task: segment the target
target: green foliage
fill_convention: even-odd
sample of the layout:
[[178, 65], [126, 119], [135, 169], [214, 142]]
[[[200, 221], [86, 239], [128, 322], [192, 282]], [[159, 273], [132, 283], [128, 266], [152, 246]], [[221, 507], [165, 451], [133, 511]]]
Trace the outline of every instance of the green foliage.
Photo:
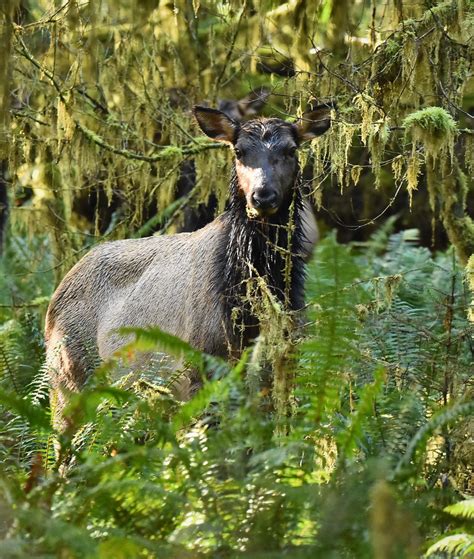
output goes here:
[[[458, 558], [462, 559], [471, 557], [474, 552], [474, 535], [471, 533], [457, 533], [445, 537], [430, 546], [426, 553], [426, 557], [439, 557], [439, 556], [451, 558]], [[448, 514], [456, 518], [465, 519], [465, 524], [471, 528], [471, 532], [474, 518], [474, 499], [468, 499], [448, 506], [444, 509]]]
[[6, 471], [14, 471], [18, 464], [29, 465], [36, 452], [44, 453], [47, 462], [51, 462], [54, 458], [50, 433], [49, 416], [49, 382], [47, 374], [43, 371], [44, 351], [42, 328], [42, 320], [49, 297], [52, 279], [47, 241], [44, 236], [30, 241], [24, 236], [19, 236], [8, 240], [5, 257], [0, 260], [0, 400], [2, 404], [0, 411], [0, 423], [5, 426], [0, 443], [0, 459]]
[[452, 117], [447, 111], [440, 107], [428, 107], [410, 114], [402, 121], [408, 133], [416, 131], [419, 134], [425, 133], [426, 137], [433, 136], [438, 140], [445, 141], [447, 137], [456, 133], [456, 123]]
[[440, 552], [442, 557], [461, 559], [469, 559], [474, 551], [474, 537], [466, 534], [457, 534], [455, 535], [447, 536], [436, 543], [429, 548], [426, 554], [426, 557], [440, 557]]
[[[452, 253], [434, 256], [418, 246], [415, 231], [390, 236], [388, 230], [363, 249], [338, 244], [332, 235], [321, 242], [309, 267], [307, 326], [296, 348], [296, 386], [288, 433], [283, 436], [267, 407], [265, 392], [249, 395], [246, 379], [247, 354], [234, 366], [196, 351], [189, 345], [158, 330], [131, 330], [137, 337], [122, 353], [121, 360], [138, 350], [163, 350], [202, 371], [205, 386], [185, 405], [176, 402], [161, 381], [144, 373], [110, 385], [115, 363], [103, 364], [80, 395], [73, 395], [67, 410], [69, 430], [56, 439], [66, 470], [59, 472], [55, 464], [43, 380], [35, 368], [28, 367], [30, 354], [11, 343], [16, 365], [11, 377], [4, 375], [1, 395], [1, 459], [8, 468], [0, 483], [1, 498], [10, 505], [1, 509], [3, 532], [2, 557], [46, 556], [51, 557], [299, 557], [415, 557], [444, 531], [446, 501], [455, 501], [454, 489], [467, 490], [456, 452], [465, 439], [464, 418], [473, 412], [465, 394], [470, 375], [469, 327], [465, 315], [467, 301], [460, 270]], [[438, 542], [428, 553], [464, 553], [471, 541], [466, 532]], [[470, 522], [469, 503], [446, 508], [462, 521]], [[442, 482], [448, 475], [454, 485], [447, 489]], [[15, 381], [22, 389], [15, 395]]]
[[467, 499], [467, 500], [456, 503], [445, 508], [445, 511], [449, 514], [455, 517], [463, 518], [469, 520], [474, 520], [474, 499]]
[[[355, 169], [363, 170], [362, 183], [371, 191], [375, 182], [381, 210], [392, 201], [394, 188], [402, 177], [415, 190], [424, 162], [410, 155], [399, 131], [412, 128], [415, 149], [420, 135], [425, 145], [443, 145], [459, 129], [464, 149], [455, 153], [461, 167], [470, 166], [470, 132], [465, 121], [471, 98], [469, 52], [473, 21], [471, 3], [459, 1], [380, 5], [368, 9], [364, 2], [252, 1], [231, 3], [212, 0], [138, 3], [105, 1], [100, 6], [89, 0], [58, 10], [53, 0], [10, 0], [0, 19], [6, 31], [0, 38], [4, 57], [0, 64], [0, 76], [11, 76], [0, 93], [0, 120], [5, 129], [5, 158], [11, 179], [11, 221], [25, 223], [37, 234], [49, 233], [57, 278], [80, 256], [78, 251], [106, 231], [108, 237], [121, 238], [179, 224], [185, 206], [206, 202], [214, 193], [222, 210], [225, 205], [228, 158], [222, 145], [199, 137], [190, 112], [192, 104], [242, 99], [252, 90], [264, 85], [271, 93], [267, 114], [296, 118], [312, 100], [336, 100], [339, 107], [332, 131], [326, 137], [302, 147], [303, 159], [315, 153], [318, 174], [327, 174], [343, 191]], [[173, 206], [181, 161], [195, 159], [199, 185], [192, 199]], [[350, 204], [331, 195], [334, 190], [315, 184], [325, 203], [345, 212]], [[374, 197], [355, 195], [365, 218], [376, 216]], [[389, 168], [395, 158], [402, 174], [395, 181]], [[322, 173], [329, 152], [332, 166]], [[361, 157], [358, 135], [366, 147]], [[360, 165], [370, 155], [371, 165]], [[66, 48], [53, 48], [55, 41]]]
[[308, 365], [308, 379], [304, 374], [300, 377], [306, 389], [312, 386], [318, 390], [310, 390], [317, 393], [317, 401], [313, 402], [314, 420], [319, 421], [323, 418], [326, 412], [332, 414], [339, 399], [339, 394], [333, 392], [334, 386], [339, 385], [337, 376], [343, 375], [346, 365], [353, 358], [357, 340], [357, 316], [355, 312], [356, 305], [366, 299], [363, 287], [351, 285], [360, 278], [361, 273], [350, 247], [337, 244], [335, 237], [331, 236], [318, 247], [316, 257], [309, 268], [307, 286], [307, 296], [310, 303], [308, 318], [312, 323], [310, 332], [314, 334], [301, 346], [302, 356], [308, 360], [301, 365]]

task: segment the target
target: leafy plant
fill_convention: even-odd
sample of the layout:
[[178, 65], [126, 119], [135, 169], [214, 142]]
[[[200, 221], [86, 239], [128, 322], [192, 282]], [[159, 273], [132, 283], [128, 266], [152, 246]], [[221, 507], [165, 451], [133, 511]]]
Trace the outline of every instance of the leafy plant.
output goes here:
[[[136, 351], [157, 349], [177, 356], [203, 371], [204, 387], [189, 403], [176, 403], [162, 381], [144, 372], [111, 385], [107, 379], [115, 367], [113, 362], [103, 365], [80, 394], [72, 396], [67, 412], [70, 428], [60, 436], [49, 428], [44, 379], [40, 373], [27, 383], [22, 369], [23, 341], [11, 345], [17, 364], [12, 376], [23, 387], [17, 395], [9, 375], [3, 375], [2, 409], [2, 459], [7, 468], [0, 490], [9, 506], [4, 512], [5, 539], [1, 548], [4, 557], [43, 556], [91, 557], [279, 557], [415, 557], [444, 530], [446, 499], [455, 500], [456, 491], [469, 489], [463, 460], [468, 416], [473, 412], [465, 392], [469, 390], [471, 354], [469, 326], [465, 314], [467, 300], [461, 272], [452, 253], [434, 256], [418, 246], [415, 232], [392, 235], [386, 233], [364, 248], [338, 245], [333, 235], [320, 242], [308, 273], [307, 323], [296, 346], [294, 397], [286, 434], [279, 429], [276, 415], [268, 411], [265, 391], [249, 394], [246, 374], [254, 356], [246, 355], [234, 366], [203, 354], [159, 330], [133, 330], [137, 339], [123, 351], [121, 359]], [[465, 549], [471, 538], [466, 530], [427, 550], [430, 554]], [[54, 465], [53, 438], [57, 439], [69, 464], [64, 475]], [[7, 324], [1, 332], [11, 340], [11, 326]]]
[[[426, 553], [426, 557], [441, 557], [469, 558], [474, 552], [474, 535], [467, 533], [456, 533], [444, 537], [429, 547]], [[472, 526], [474, 517], [474, 499], [468, 499], [445, 507], [444, 511], [453, 517], [464, 520], [466, 525]]]

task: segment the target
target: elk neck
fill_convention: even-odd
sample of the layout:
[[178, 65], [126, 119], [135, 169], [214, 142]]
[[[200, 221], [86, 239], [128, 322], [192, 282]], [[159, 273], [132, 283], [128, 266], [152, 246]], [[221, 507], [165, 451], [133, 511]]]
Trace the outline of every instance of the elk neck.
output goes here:
[[[245, 197], [240, 194], [237, 176], [234, 167], [230, 184], [230, 199], [228, 209], [223, 216], [227, 231], [219, 253], [219, 270], [216, 284], [223, 299], [228, 322], [227, 329], [235, 334], [238, 330], [241, 344], [245, 345], [258, 335], [258, 320], [252, 312], [251, 305], [246, 298], [248, 281], [259, 276], [265, 279], [267, 286], [275, 297], [281, 302], [284, 309], [290, 311], [301, 309], [304, 304], [304, 288], [305, 266], [302, 254], [304, 235], [301, 217], [303, 200], [301, 188], [300, 172], [296, 174], [294, 187], [275, 214], [270, 217], [251, 219], [247, 214]], [[233, 308], [240, 310], [237, 320], [231, 318]]]

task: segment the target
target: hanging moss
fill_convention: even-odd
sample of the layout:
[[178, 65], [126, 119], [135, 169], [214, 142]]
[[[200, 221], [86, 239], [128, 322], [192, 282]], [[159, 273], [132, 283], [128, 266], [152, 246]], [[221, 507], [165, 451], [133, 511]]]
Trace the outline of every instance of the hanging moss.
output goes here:
[[355, 187], [358, 184], [362, 170], [362, 167], [358, 165], [354, 165], [351, 169], [351, 178], [354, 185]]
[[408, 85], [406, 93], [409, 94], [413, 91], [414, 87], [415, 75], [416, 75], [415, 70], [417, 62], [419, 45], [416, 34], [411, 28], [409, 24], [405, 22], [405, 29], [402, 36], [403, 52], [401, 59], [402, 64], [401, 68], [402, 72], [402, 81]]
[[315, 157], [317, 164], [315, 167], [315, 176], [322, 176], [324, 173], [324, 165], [328, 158], [331, 162], [331, 170], [336, 175], [339, 186], [342, 192], [344, 187], [346, 172], [349, 162], [349, 154], [354, 134], [358, 130], [358, 125], [341, 120], [334, 122], [329, 132], [320, 138], [313, 140], [313, 146]]
[[410, 209], [412, 206], [412, 201], [413, 193], [418, 187], [418, 177], [421, 171], [421, 162], [419, 153], [415, 149], [411, 155], [408, 159], [407, 164], [406, 178], [407, 182], [407, 189], [409, 196]]
[[469, 259], [466, 268], [466, 274], [471, 295], [471, 299], [470, 306], [468, 313], [469, 320], [474, 324], [474, 253]]
[[375, 187], [379, 189], [381, 178], [381, 166], [382, 158], [389, 136], [389, 130], [388, 121], [383, 112], [377, 105], [374, 99], [365, 94], [359, 94], [354, 99], [356, 106], [360, 109], [362, 118], [361, 127], [361, 140], [363, 144], [368, 146], [371, 156], [372, 169], [375, 179]]
[[421, 171], [421, 155], [418, 148], [421, 144], [424, 151], [424, 158], [427, 170], [427, 184], [431, 209], [434, 211], [436, 203], [436, 196], [437, 182], [443, 178], [434, 171], [438, 157], [443, 165], [447, 158], [452, 161], [454, 150], [454, 142], [457, 132], [456, 122], [446, 110], [440, 107], [429, 107], [413, 113], [404, 119], [403, 124], [405, 128], [405, 137], [412, 140], [412, 152], [407, 163], [407, 187], [410, 199], [410, 208], [412, 203], [412, 196], [418, 185], [418, 177]]
[[[180, 161], [191, 156], [196, 162], [197, 182], [193, 197], [185, 204], [197, 204], [216, 194], [221, 212], [227, 196], [230, 160], [227, 149], [209, 148], [209, 139], [196, 138], [190, 109], [194, 103], [237, 98], [261, 84], [273, 90], [268, 116], [296, 116], [305, 110], [308, 100], [337, 99], [339, 110], [330, 132], [302, 148], [301, 161], [303, 166], [310, 150], [314, 159], [313, 199], [321, 205], [321, 179], [327, 175], [340, 186], [366, 181], [367, 157], [355, 136], [360, 135], [369, 152], [376, 186], [390, 174], [382, 173], [385, 157], [394, 158], [392, 166], [396, 187], [405, 180], [411, 199], [425, 162], [432, 168], [436, 160], [453, 153], [449, 127], [430, 122], [423, 111], [414, 113], [407, 119], [414, 148], [411, 155], [404, 152], [391, 129], [400, 126], [407, 112], [415, 111], [429, 102], [440, 106], [460, 103], [468, 79], [471, 18], [466, 0], [410, 5], [398, 1], [381, 8], [373, 1], [372, 56], [359, 41], [368, 19], [365, 10], [357, 34], [349, 23], [358, 16], [358, 7], [347, 2], [317, 5], [302, 0], [280, 3], [268, 1], [252, 2], [239, 23], [239, 3], [220, 3], [212, 16], [205, 1], [159, 3], [129, 17], [134, 2], [127, 1], [118, 8], [114, 2], [103, 2], [100, 8], [74, 3], [57, 17], [55, 42], [69, 48], [26, 52], [19, 40], [26, 41], [26, 29], [14, 28], [12, 38], [15, 49], [14, 96], [28, 100], [29, 107], [14, 108], [9, 164], [13, 174], [24, 163], [32, 169], [39, 145], [50, 143], [64, 189], [64, 217], [75, 219], [74, 203], [80, 198], [96, 210], [96, 235], [99, 231], [98, 191], [113, 215], [107, 233], [110, 238], [126, 236], [155, 210], [163, 211], [173, 199]], [[363, 217], [377, 215], [383, 203], [389, 205], [385, 188], [374, 194], [372, 183], [355, 195], [353, 210]], [[432, 206], [441, 209], [439, 190], [441, 166], [426, 172]], [[94, 230], [88, 215], [81, 223], [73, 221], [71, 230], [89, 234]], [[342, 213], [325, 199], [323, 204], [345, 221], [348, 204], [341, 197]], [[280, 75], [255, 73], [267, 63], [274, 63]], [[351, 50], [346, 61], [327, 47], [332, 42], [342, 55]], [[57, 98], [57, 121], [53, 122], [52, 100]], [[465, 145], [467, 171], [472, 146]], [[16, 4], [18, 0], [8, 0], [7, 7]], [[86, 235], [77, 242], [91, 242]], [[32, 115], [42, 123], [27, 120]], [[47, 22], [43, 30], [53, 31]]]
[[390, 67], [396, 62], [400, 60], [401, 50], [402, 46], [399, 41], [398, 41], [393, 38], [389, 38], [383, 45], [381, 49], [380, 47], [375, 54], [374, 58], [374, 62], [377, 66], [380, 69], [384, 67]]
[[466, 265], [470, 258], [474, 253], [474, 222], [470, 216], [466, 214], [466, 200], [468, 189], [466, 178], [455, 159], [452, 165], [446, 161], [439, 171], [443, 178], [439, 183], [439, 194], [440, 210], [442, 221], [450, 241], [455, 247], [461, 261]]
[[448, 154], [452, 157], [454, 140], [457, 134], [457, 127], [456, 123], [450, 114], [444, 109], [440, 107], [430, 107], [414, 112], [404, 119], [403, 124], [406, 136], [410, 137], [414, 143], [419, 142], [424, 146], [426, 155], [431, 156], [436, 160], [437, 156]]
[[464, 154], [465, 162], [467, 170], [471, 177], [474, 177], [474, 135], [467, 135], [467, 133], [464, 137]]
[[39, 164], [32, 176], [31, 185], [36, 190], [35, 205], [38, 212], [36, 226], [38, 230], [45, 229], [51, 233], [52, 248], [55, 268], [54, 269], [57, 284], [74, 263], [76, 249], [74, 237], [70, 227], [70, 190], [64, 180], [60, 168], [55, 161], [51, 147], [47, 146], [42, 154], [41, 159], [43, 163]]
[[0, 14], [0, 47], [2, 50], [2, 55], [0, 58], [0, 159], [6, 158], [8, 154], [8, 144], [6, 131], [9, 118], [8, 112], [10, 101], [9, 79], [10, 77], [10, 57], [12, 34], [12, 16], [17, 4], [14, 0], [7, 0], [6, 5], [2, 9], [2, 14]]
[[258, 390], [265, 390], [261, 382], [264, 368], [262, 364], [271, 364], [273, 377], [272, 398], [277, 420], [276, 437], [284, 435], [287, 427], [286, 422], [291, 413], [294, 402], [292, 398], [293, 378], [292, 374], [291, 357], [294, 343], [295, 329], [294, 319], [292, 315], [284, 311], [280, 303], [270, 291], [264, 277], [257, 275], [246, 282], [246, 299], [251, 305], [252, 311], [258, 319], [261, 325], [261, 333], [252, 358], [251, 389], [254, 395]]

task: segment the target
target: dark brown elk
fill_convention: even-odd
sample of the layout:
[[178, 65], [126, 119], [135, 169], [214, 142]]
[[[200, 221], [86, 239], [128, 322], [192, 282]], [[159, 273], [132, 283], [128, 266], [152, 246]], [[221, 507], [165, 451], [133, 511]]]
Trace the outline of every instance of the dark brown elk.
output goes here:
[[[53, 296], [46, 317], [47, 364], [50, 372], [56, 413], [61, 411], [67, 391], [79, 391], [99, 361], [107, 359], [131, 339], [117, 331], [122, 327], [157, 327], [185, 340], [198, 349], [217, 356], [235, 355], [259, 334], [258, 320], [244, 299], [247, 279], [259, 276], [265, 279], [267, 286], [287, 310], [298, 310], [304, 305], [304, 247], [305, 239], [304, 202], [301, 186], [297, 150], [301, 142], [322, 134], [330, 128], [330, 106], [317, 106], [295, 124], [275, 118], [263, 118], [238, 124], [220, 111], [196, 106], [194, 113], [203, 131], [214, 140], [227, 143], [234, 151], [236, 160], [230, 183], [230, 199], [228, 209], [207, 226], [195, 232], [102, 243], [77, 263], [65, 277]], [[186, 400], [193, 391], [191, 379], [185, 379], [176, 390], [177, 397]], [[292, 265], [285, 271], [288, 254]], [[236, 307], [240, 310], [237, 321], [233, 312]]]
[[[219, 100], [218, 109], [236, 123], [241, 123], [251, 117], [255, 116], [265, 105], [270, 94], [266, 88], [260, 88], [250, 92], [247, 96], [239, 100]], [[184, 209], [181, 221], [175, 232], [193, 232], [203, 227], [214, 219], [218, 203], [216, 196], [211, 194], [207, 203], [201, 203], [197, 205], [187, 204]], [[309, 191], [305, 187], [304, 206], [302, 217], [305, 223], [305, 239], [303, 249], [305, 261], [309, 260], [312, 255], [314, 247], [319, 239], [319, 231], [316, 221], [314, 208]], [[176, 188], [176, 198], [188, 196], [196, 185], [196, 173], [194, 160], [191, 159], [183, 162], [180, 168], [180, 176]]]

